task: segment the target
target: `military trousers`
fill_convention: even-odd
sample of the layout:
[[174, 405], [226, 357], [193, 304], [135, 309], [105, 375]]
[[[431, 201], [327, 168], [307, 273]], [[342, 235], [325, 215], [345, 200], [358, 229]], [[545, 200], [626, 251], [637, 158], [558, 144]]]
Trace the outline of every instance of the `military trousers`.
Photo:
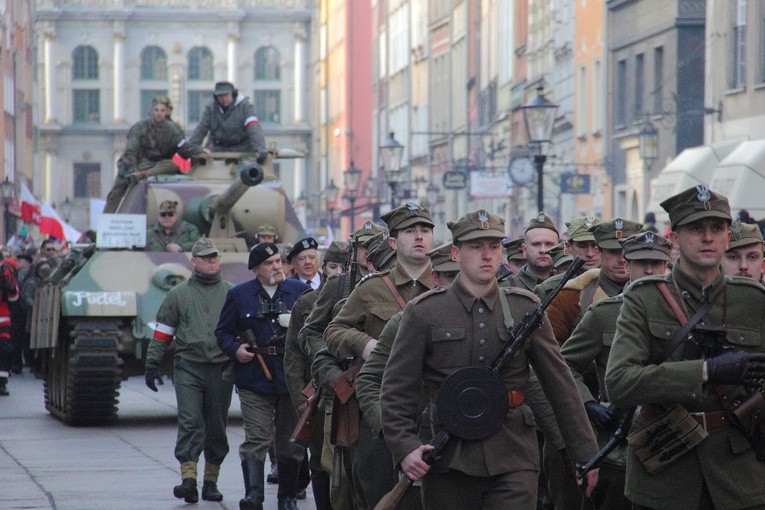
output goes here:
[[350, 484], [350, 461], [351, 455], [348, 449], [341, 449], [336, 453], [335, 446], [330, 443], [333, 405], [333, 399], [323, 397], [324, 409], [324, 416], [323, 439], [321, 459], [321, 467], [330, 474], [330, 500], [333, 510], [354, 510], [358, 508], [356, 497]]
[[450, 470], [445, 473], [427, 473], [422, 480], [422, 501], [424, 510], [464, 510], [468, 509], [497, 510], [535, 510], [537, 503], [537, 489], [538, 471], [518, 471], [485, 477], [471, 476], [456, 470]]
[[214, 363], [194, 362], [175, 356], [174, 361], [174, 382], [178, 412], [178, 432], [175, 450], [175, 458], [181, 463], [192, 461], [197, 462], [203, 451], [205, 460], [209, 464], [221, 465], [229, 450], [226, 432], [226, 423], [232, 396], [233, 384], [229, 368], [231, 362]]
[[239, 448], [240, 460], [253, 459], [264, 463], [271, 444], [274, 443], [277, 462], [290, 462], [299, 463], [303, 461], [305, 454], [305, 449], [301, 446], [290, 442], [289, 438], [299, 418], [288, 393], [279, 394], [275, 393], [259, 393], [243, 389], [238, 390], [241, 406], [245, 439]]
[[567, 460], [564, 456], [565, 450], [558, 450], [549, 441], [545, 441], [542, 451], [542, 463], [545, 477], [548, 484], [550, 498], [555, 510], [586, 510], [594, 508], [588, 500], [582, 501], [582, 495], [576, 483], [571, 467], [567, 465]]
[[598, 482], [590, 498], [593, 506], [596, 510], [630, 510], [631, 504], [624, 494], [625, 484], [625, 468], [620, 468], [610, 465], [604, 464], [600, 466], [599, 473]]
[[[103, 213], [112, 213], [116, 212], [120, 202], [130, 186], [128, 176], [135, 171], [140, 170], [138, 165], [129, 170], [128, 175], [123, 177], [118, 174], [115, 178], [113, 186], [107, 196]], [[161, 160], [152, 166], [151, 163], [141, 165], [144, 170], [150, 169], [151, 175], [170, 175], [180, 173], [180, 169], [171, 159], [166, 160]]]

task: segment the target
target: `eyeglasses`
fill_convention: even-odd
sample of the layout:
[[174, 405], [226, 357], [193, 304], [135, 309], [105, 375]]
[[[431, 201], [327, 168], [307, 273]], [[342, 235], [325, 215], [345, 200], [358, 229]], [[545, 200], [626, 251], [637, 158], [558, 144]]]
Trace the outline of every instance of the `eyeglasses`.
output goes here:
[[159, 213], [159, 216], [164, 217], [173, 217], [175, 214], [175, 212], [169, 211], [164, 211]]

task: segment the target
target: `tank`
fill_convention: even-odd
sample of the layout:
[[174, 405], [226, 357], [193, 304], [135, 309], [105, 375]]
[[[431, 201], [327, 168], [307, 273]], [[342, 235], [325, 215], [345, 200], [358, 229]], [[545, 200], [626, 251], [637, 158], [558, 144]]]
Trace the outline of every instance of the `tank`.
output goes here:
[[[40, 351], [43, 361], [38, 373], [44, 378], [45, 407], [54, 416], [71, 425], [99, 425], [112, 423], [117, 419], [120, 382], [130, 376], [143, 374], [145, 354], [153, 332], [152, 324], [168, 290], [191, 275], [190, 253], [149, 252], [139, 248], [105, 248], [98, 244], [74, 244], [68, 253], [57, 265], [36, 294], [31, 324], [31, 347]], [[243, 161], [237, 153], [217, 153], [208, 163], [195, 165], [188, 175], [154, 176], [129, 188], [116, 213], [146, 215], [146, 227], [155, 223], [162, 200], [178, 200], [181, 219], [196, 225], [202, 234], [213, 239], [221, 252], [221, 276], [234, 284], [253, 278], [247, 267], [248, 248], [254, 241], [256, 230], [265, 223], [276, 227], [281, 241], [294, 243], [306, 234], [273, 172], [273, 159], [301, 156], [293, 152], [272, 150], [264, 165]], [[161, 367], [163, 373], [171, 373], [172, 346]]]

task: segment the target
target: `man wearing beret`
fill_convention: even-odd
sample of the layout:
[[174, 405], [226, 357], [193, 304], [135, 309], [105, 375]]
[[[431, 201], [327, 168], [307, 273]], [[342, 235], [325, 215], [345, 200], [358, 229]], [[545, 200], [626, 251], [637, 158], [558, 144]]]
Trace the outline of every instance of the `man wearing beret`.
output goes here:
[[[575, 460], [586, 460], [598, 449], [574, 381], [563, 360], [546, 318], [518, 354], [503, 365], [497, 375], [508, 400], [508, 409], [499, 428], [485, 439], [465, 440], [453, 436], [440, 458], [431, 465], [424, 462], [421, 456], [433, 447], [423, 443], [419, 435], [420, 390], [424, 386], [433, 406], [441, 384], [458, 369], [469, 366], [487, 368], [510, 336], [506, 324], [519, 322], [538, 307], [538, 299], [531, 293], [519, 288], [500, 288], [494, 278], [502, 256], [503, 219], [480, 209], [449, 225], [453, 238], [452, 252], [459, 264], [460, 272], [451, 286], [438, 288], [416, 299], [405, 309], [383, 378], [381, 400], [383, 434], [396, 462], [411, 480], [421, 480], [424, 509], [536, 509], [538, 450], [533, 417], [524, 397], [532, 364], [552, 407], [564, 438]], [[588, 493], [596, 486], [597, 471], [588, 475]], [[441, 414], [435, 411], [434, 433], [442, 427]]]
[[[430, 260], [427, 254], [433, 246], [433, 218], [428, 210], [414, 203], [408, 203], [385, 214], [382, 218], [388, 226], [390, 237], [386, 240], [396, 251], [396, 265], [390, 270], [371, 274], [359, 283], [325, 331], [324, 336], [329, 352], [339, 360], [343, 360], [350, 356], [359, 364], [366, 360], [376, 344], [384, 326], [393, 315], [403, 309], [406, 303], [418, 295], [433, 288]], [[359, 484], [353, 488], [360, 496], [362, 508], [373, 508], [377, 503], [395, 484], [397, 480], [390, 456], [382, 439], [374, 435], [370, 426], [362, 417], [360, 426], [355, 468], [359, 474]]]
[[292, 278], [297, 279], [306, 284], [313, 289], [318, 289], [322, 282], [322, 276], [319, 270], [319, 260], [318, 243], [314, 238], [310, 237], [298, 241], [287, 255], [287, 261], [294, 266], [295, 272]]
[[[312, 381], [311, 368], [312, 359], [301, 350], [299, 335], [322, 287], [317, 290], [310, 289], [305, 291], [293, 306], [286, 335], [284, 363], [286, 380], [292, 402], [299, 414], [303, 412], [308, 404], [304, 389]], [[309, 446], [310, 452], [310, 466], [312, 487], [317, 510], [326, 510], [330, 508], [330, 483], [329, 474], [321, 468], [321, 455], [323, 440], [323, 420], [317, 420], [318, 426], [314, 428], [314, 436]], [[325, 279], [341, 274], [348, 259], [349, 244], [335, 241], [327, 248], [323, 258], [322, 273]]]
[[226, 423], [233, 387], [229, 359], [219, 348], [215, 340], [214, 332], [226, 295], [232, 284], [220, 278], [220, 255], [213, 241], [203, 237], [192, 246], [191, 253], [192, 276], [174, 287], [169, 291], [157, 313], [153, 337], [150, 341], [146, 355], [145, 384], [156, 393], [156, 383], [163, 384], [159, 366], [172, 340], [176, 341], [173, 355], [174, 381], [178, 412], [178, 433], [175, 450], [175, 455], [181, 466], [182, 484], [174, 487], [174, 495], [190, 503], [198, 502], [197, 479], [197, 462], [204, 451], [205, 463], [202, 491], [202, 500], [220, 501], [224, 498], [217, 488], [217, 483], [220, 467], [229, 450], [226, 432]]
[[522, 247], [526, 263], [521, 270], [501, 283], [501, 287], [518, 287], [531, 291], [538, 285], [550, 277], [553, 270], [552, 257], [547, 253], [559, 243], [559, 233], [551, 218], [543, 212], [539, 212], [537, 216], [531, 220], [525, 231]]
[[[765, 508], [765, 464], [757, 459], [753, 444], [741, 430], [731, 423], [729, 412], [732, 402], [747, 395], [747, 387], [761, 386], [765, 373], [765, 287], [748, 278], [725, 278], [720, 264], [729, 243], [731, 216], [728, 200], [700, 184], [669, 198], [659, 205], [670, 214], [670, 240], [679, 248], [679, 258], [668, 275], [641, 278], [625, 290], [605, 375], [607, 395], [614, 406], [640, 406], [631, 428], [632, 440], [628, 447], [625, 494], [635, 508], [684, 510], [735, 508]], [[650, 451], [662, 450], [662, 456], [652, 456]]]
[[732, 222], [730, 229], [731, 236], [728, 249], [722, 261], [723, 270], [726, 276], [737, 276], [750, 278], [762, 283], [762, 276], [765, 265], [763, 258], [763, 237], [758, 224], [748, 224], [737, 220]]
[[[591, 305], [569, 339], [564, 343], [561, 352], [575, 379], [588, 415], [602, 447], [618, 427], [622, 412], [609, 404], [605, 390], [605, 378], [606, 365], [623, 297], [621, 293], [613, 297], [601, 300]], [[626, 261], [629, 280], [633, 281], [646, 276], [666, 274], [672, 244], [668, 240], [652, 232], [644, 232], [620, 240]], [[626, 457], [626, 447], [619, 447], [601, 465], [598, 485], [591, 497], [594, 508], [605, 510], [630, 510], [630, 503], [624, 496], [624, 488]], [[598, 391], [595, 395], [585, 383], [584, 374], [590, 370], [594, 362], [597, 373]]]
[[[255, 275], [254, 279], [234, 287], [228, 292], [215, 333], [219, 348], [234, 361], [234, 379], [241, 403], [245, 438], [239, 449], [246, 490], [245, 496], [240, 502], [240, 510], [261, 510], [264, 499], [264, 461], [275, 432], [275, 445], [279, 475], [278, 510], [292, 510], [298, 507], [295, 503], [299, 470], [304, 456], [303, 448], [288, 441], [298, 417], [290, 399], [285, 379], [283, 357], [288, 314], [299, 297], [309, 287], [296, 280], [286, 279], [281, 267], [281, 258], [277, 245], [269, 243], [259, 243], [250, 250], [248, 267]], [[254, 334], [254, 344], [247, 343], [248, 333]]]

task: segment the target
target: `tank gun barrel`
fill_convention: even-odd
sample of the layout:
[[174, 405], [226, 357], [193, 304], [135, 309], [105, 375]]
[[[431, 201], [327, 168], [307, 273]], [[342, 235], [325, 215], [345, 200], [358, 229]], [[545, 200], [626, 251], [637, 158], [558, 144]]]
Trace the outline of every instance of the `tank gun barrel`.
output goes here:
[[248, 162], [241, 166], [239, 172], [239, 178], [234, 182], [211, 202], [208, 211], [208, 217], [213, 218], [216, 214], [219, 215], [228, 213], [234, 205], [246, 192], [249, 188], [258, 184], [264, 179], [264, 172], [260, 164], [253, 162]]

